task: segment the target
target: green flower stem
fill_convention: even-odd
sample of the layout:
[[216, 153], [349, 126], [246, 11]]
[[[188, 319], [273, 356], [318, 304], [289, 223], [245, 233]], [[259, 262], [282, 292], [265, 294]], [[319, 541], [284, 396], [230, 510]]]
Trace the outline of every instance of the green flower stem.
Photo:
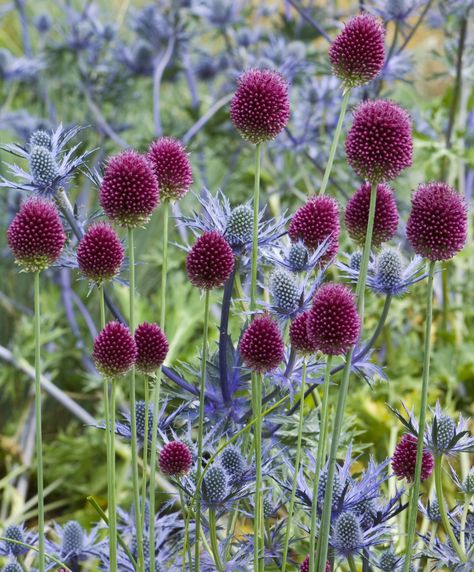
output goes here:
[[436, 494], [439, 506], [442, 522], [445, 530], [455, 551], [462, 562], [466, 562], [467, 558], [456, 537], [449, 521], [444, 498], [442, 480], [442, 455], [435, 455], [435, 480]]
[[[150, 546], [153, 546], [155, 534], [155, 489], [156, 485], [155, 478], [157, 458], [157, 446], [158, 418], [162, 372], [160, 367], [152, 391], [153, 412], [151, 445], [150, 458], [150, 480], [149, 495], [150, 511], [149, 534]], [[163, 252], [161, 282], [160, 321], [160, 328], [165, 331], [166, 307], [167, 274], [168, 254], [169, 214], [169, 203], [166, 199], [163, 204]], [[155, 563], [153, 557], [150, 561], [150, 572], [155, 572]]]
[[260, 188], [261, 166], [261, 144], [257, 144], [255, 150], [255, 178], [253, 204], [253, 225], [251, 265], [251, 276], [250, 299], [250, 311], [254, 312], [256, 308], [257, 282], [258, 256], [258, 224], [259, 206]]
[[115, 420], [116, 398], [116, 382], [114, 378], [110, 380], [109, 425], [109, 459], [108, 463], [109, 469], [109, 487], [110, 491], [109, 508], [109, 533], [110, 555], [110, 568], [111, 572], [117, 572], [117, 514], [116, 491], [115, 458]]
[[316, 459], [316, 466], [313, 487], [313, 500], [311, 510], [310, 543], [310, 549], [309, 554], [310, 558], [309, 571], [314, 572], [316, 564], [315, 550], [316, 538], [317, 504], [319, 484], [319, 476], [325, 463], [326, 457], [326, 448], [328, 428], [328, 415], [330, 380], [332, 361], [332, 356], [327, 356], [324, 379], [323, 390], [323, 397], [321, 413], [319, 441]]
[[282, 561], [282, 565], [281, 572], [285, 572], [286, 570], [290, 536], [296, 493], [297, 481], [301, 460], [301, 449], [303, 428], [304, 408], [304, 404], [305, 400], [304, 396], [306, 379], [307, 364], [306, 359], [303, 359], [302, 380], [301, 379], [300, 394], [299, 423], [298, 428], [296, 455], [293, 480], [290, 501], [289, 509], [286, 526], [286, 531]]
[[215, 510], [211, 508], [209, 510], [209, 518], [210, 534], [211, 548], [214, 559], [218, 572], [224, 571], [224, 567], [221, 561], [219, 551], [217, 533], [217, 527]]
[[[336, 462], [344, 415], [346, 399], [348, 393], [354, 346], [352, 346], [346, 354], [346, 361], [340, 386], [336, 411], [333, 427], [328, 467], [327, 480], [318, 544], [318, 572], [325, 572], [328, 549], [328, 543], [330, 530], [334, 479], [336, 467]], [[363, 325], [366, 281], [371, 248], [376, 204], [377, 184], [372, 184], [371, 188], [370, 205], [366, 236], [359, 275], [356, 290], [357, 305], [361, 323], [361, 334]]]
[[[183, 517], [183, 522], [186, 521], [187, 514], [184, 495], [181, 487], [178, 487], [180, 503], [182, 509]], [[188, 543], [187, 552], [185, 551], [183, 546], [183, 552], [182, 556], [184, 569], [186, 566], [186, 557], [188, 557], [189, 563], [189, 569], [191, 569], [192, 563], [192, 557], [191, 548]]]
[[326, 190], [332, 168], [341, 132], [344, 119], [346, 112], [351, 91], [350, 88], [346, 88], [343, 93], [343, 98], [341, 104], [340, 112], [329, 155], [319, 193], [320, 196], [324, 194]]
[[[206, 289], [205, 297], [203, 339], [201, 363], [201, 374], [199, 400], [199, 413], [198, 436], [198, 453], [196, 477], [196, 482], [199, 483], [202, 471], [203, 443], [205, 386], [206, 379], [207, 359], [208, 330], [210, 297], [210, 291]], [[196, 536], [195, 541], [195, 572], [199, 572], [200, 548], [201, 518], [201, 501], [200, 490], [201, 486], [200, 483], [197, 487], [195, 531]]]
[[[138, 471], [137, 438], [136, 413], [136, 377], [135, 366], [131, 371], [129, 388], [130, 398], [131, 438], [132, 468], [133, 502], [135, 513], [136, 536], [137, 548], [137, 562], [139, 571], [144, 571], [144, 558], [142, 528], [142, 521], [140, 513], [140, 491]], [[130, 332], [133, 336], [135, 329], [135, 309], [134, 305], [135, 287], [135, 264], [134, 237], [133, 228], [129, 227], [128, 232], [129, 266], [129, 322]]]
[[149, 404], [150, 395], [149, 388], [148, 377], [145, 375], [144, 382], [144, 401], [145, 405], [144, 420], [144, 427], [143, 448], [142, 457], [143, 461], [142, 470], [142, 483], [141, 506], [142, 530], [145, 530], [146, 495], [147, 491], [147, 485], [148, 453], [148, 442]]
[[40, 273], [38, 271], [34, 273], [34, 326], [35, 348], [35, 400], [36, 444], [37, 484], [38, 508], [38, 531], [39, 537], [38, 564], [40, 572], [44, 572], [45, 568], [45, 548], [44, 497], [43, 474], [42, 430], [42, 406], [41, 383], [41, 372], [40, 353], [41, 349], [40, 332]]
[[353, 556], [349, 556], [348, 559], [348, 561], [350, 572], [357, 572], [357, 567]]
[[420, 489], [422, 464], [423, 446], [423, 437], [425, 432], [429, 377], [431, 348], [432, 304], [433, 306], [433, 288], [435, 268], [435, 261], [430, 261], [429, 266], [426, 305], [426, 317], [424, 347], [424, 356], [422, 380], [421, 401], [419, 419], [419, 427], [415, 471], [412, 494], [410, 500], [408, 511], [407, 538], [406, 543], [406, 554], [404, 568], [404, 572], [409, 572], [414, 543], [418, 508], [418, 501]]
[[460, 525], [460, 543], [462, 548], [464, 552], [466, 552], [465, 535], [467, 523], [467, 519], [472, 501], [474, 495], [466, 494], [463, 509]]

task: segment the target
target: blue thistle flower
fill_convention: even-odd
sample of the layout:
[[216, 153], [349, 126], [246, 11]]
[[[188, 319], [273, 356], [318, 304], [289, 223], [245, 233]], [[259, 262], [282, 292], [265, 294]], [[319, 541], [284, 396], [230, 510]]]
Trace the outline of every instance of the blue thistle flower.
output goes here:
[[31, 150], [35, 147], [43, 147], [47, 149], [51, 150], [51, 135], [47, 132], [43, 130], [36, 130], [31, 134], [29, 142]]
[[333, 531], [331, 544], [336, 549], [338, 553], [344, 556], [349, 556], [355, 553], [359, 548], [362, 542], [363, 534], [359, 519], [354, 512], [344, 512], [335, 520]]
[[300, 290], [296, 281], [292, 274], [287, 271], [280, 269], [276, 269], [270, 277], [270, 291], [274, 300], [274, 305], [285, 312], [292, 312], [299, 306]]
[[22, 568], [21, 567], [18, 563], [14, 562], [9, 562], [2, 570], [2, 572], [22, 572]]
[[8, 552], [16, 556], [20, 556], [28, 552], [28, 548], [17, 543], [18, 542], [27, 543], [24, 532], [24, 527], [21, 525], [11, 524], [6, 527], [3, 536], [6, 538], [12, 540], [5, 540], [4, 542]]
[[469, 472], [464, 481], [463, 486], [463, 491], [467, 494], [474, 494], [474, 468], [471, 468], [470, 472]]
[[253, 222], [253, 212], [249, 205], [245, 204], [246, 205], [240, 205], [231, 210], [227, 223], [227, 226], [225, 234], [226, 238], [231, 245], [240, 246], [252, 240]]
[[203, 496], [206, 502], [210, 506], [217, 505], [223, 502], [227, 495], [228, 489], [228, 478], [223, 468], [218, 465], [212, 465], [205, 475], [202, 484], [203, 492]]
[[275, 512], [275, 507], [270, 497], [265, 497], [263, 500], [263, 514], [265, 519], [268, 519], [274, 516]]
[[474, 451], [474, 437], [472, 437], [468, 429], [468, 420], [464, 420], [460, 414], [458, 424], [448, 415], [442, 412], [439, 402], [437, 402], [433, 415], [433, 420], [425, 435], [425, 441], [427, 449], [432, 452], [434, 456], [441, 455], [453, 455], [457, 453]]
[[48, 189], [59, 173], [58, 166], [52, 153], [48, 148], [40, 146], [34, 146], [31, 150], [29, 160], [30, 171], [35, 185], [44, 190]]
[[305, 245], [300, 241], [291, 244], [288, 255], [288, 262], [292, 270], [296, 272], [300, 272], [304, 270], [307, 264], [309, 257], [309, 252]]
[[382, 553], [379, 558], [376, 564], [383, 572], [391, 572], [396, 570], [402, 560], [401, 557], [396, 555], [392, 548], [390, 548]]
[[225, 470], [229, 476], [229, 477], [239, 479], [242, 475], [245, 469], [245, 460], [242, 454], [239, 449], [235, 446], [231, 445], [224, 450], [220, 456], [220, 461], [222, 466]]
[[73, 553], [75, 554], [80, 553], [83, 547], [84, 543], [84, 531], [79, 523], [75, 521], [69, 521], [64, 527], [62, 533], [63, 533], [62, 542], [61, 552], [63, 557], [64, 557]]
[[358, 273], [360, 270], [362, 259], [362, 252], [360, 251], [355, 251], [350, 257], [349, 264], [350, 268]]
[[311, 273], [316, 267], [321, 265], [321, 260], [327, 252], [330, 242], [326, 239], [310, 254], [308, 250], [300, 239], [289, 245], [281, 246], [272, 250], [265, 254], [265, 257], [269, 263], [283, 268], [296, 273]]

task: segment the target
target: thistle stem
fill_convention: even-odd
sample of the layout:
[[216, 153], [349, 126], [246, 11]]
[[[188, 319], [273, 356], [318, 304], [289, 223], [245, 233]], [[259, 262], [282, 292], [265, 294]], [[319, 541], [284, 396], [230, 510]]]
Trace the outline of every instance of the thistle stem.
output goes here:
[[423, 437], [425, 432], [430, 363], [431, 345], [432, 309], [433, 301], [433, 287], [435, 267], [435, 261], [430, 261], [429, 266], [426, 305], [427, 310], [426, 317], [424, 347], [424, 355], [421, 397], [418, 438], [415, 471], [412, 494], [410, 498], [410, 503], [408, 511], [407, 540], [404, 572], [409, 572], [414, 542], [418, 508], [418, 499], [420, 490], [423, 448]]
[[211, 548], [214, 559], [218, 572], [224, 571], [224, 567], [221, 561], [219, 552], [217, 534], [216, 514], [214, 509], [210, 508], [209, 511], [209, 520], [210, 534]]
[[[344, 415], [345, 405], [349, 387], [352, 359], [354, 351], [354, 345], [346, 353], [346, 361], [340, 386], [331, 442], [327, 476], [327, 481], [318, 544], [318, 572], [325, 572], [328, 549], [328, 543], [331, 521], [333, 488], [337, 456]], [[363, 326], [365, 295], [365, 288], [372, 241], [377, 192], [377, 184], [372, 184], [371, 189], [369, 214], [366, 235], [359, 276], [356, 289], [357, 304], [361, 325], [361, 336]]]
[[[198, 443], [198, 455], [196, 477], [196, 483], [199, 483], [202, 470], [203, 442], [204, 410], [205, 389], [207, 360], [207, 345], [210, 298], [210, 291], [206, 289], [205, 297], [203, 339], [201, 363], [201, 376], [200, 385], [199, 408]], [[200, 548], [201, 516], [201, 504], [200, 483], [198, 486], [196, 501], [195, 540], [195, 572], [199, 572]]]
[[254, 312], [256, 308], [257, 282], [258, 256], [258, 225], [259, 205], [260, 187], [261, 165], [261, 145], [257, 143], [255, 150], [255, 178], [253, 204], [253, 223], [251, 267], [250, 307], [250, 311]]
[[42, 431], [42, 408], [41, 385], [41, 375], [40, 352], [41, 348], [40, 335], [40, 273], [38, 271], [34, 273], [34, 326], [35, 348], [35, 393], [36, 449], [37, 481], [38, 511], [38, 529], [39, 539], [38, 564], [40, 572], [44, 572], [45, 565], [44, 500], [43, 475]]

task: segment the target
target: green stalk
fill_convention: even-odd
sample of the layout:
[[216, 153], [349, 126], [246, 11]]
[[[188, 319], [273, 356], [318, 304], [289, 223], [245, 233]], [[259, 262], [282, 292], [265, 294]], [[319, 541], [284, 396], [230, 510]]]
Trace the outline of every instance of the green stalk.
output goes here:
[[319, 194], [320, 196], [324, 194], [326, 190], [332, 168], [341, 132], [344, 119], [346, 112], [351, 90], [350, 88], [346, 88], [343, 93], [343, 99], [342, 99], [340, 112], [329, 155], [320, 189]]
[[309, 568], [310, 572], [314, 572], [316, 564], [315, 552], [316, 538], [317, 504], [319, 484], [319, 476], [325, 463], [326, 457], [326, 449], [328, 426], [328, 412], [329, 400], [330, 378], [332, 362], [332, 356], [328, 355], [326, 363], [323, 389], [324, 387], [321, 415], [319, 441], [316, 459], [316, 466], [313, 487], [313, 500], [311, 510], [310, 543], [310, 550], [309, 554], [310, 560]]
[[258, 558], [254, 562], [254, 570], [260, 572], [264, 570], [264, 560], [263, 553], [264, 549], [263, 510], [262, 483], [263, 480], [262, 475], [262, 389], [263, 379], [261, 375], [254, 372], [252, 375], [252, 381], [256, 390], [255, 397], [255, 415], [256, 419], [255, 430], [255, 449], [256, 471], [255, 511], [254, 530], [255, 539], [253, 544], [258, 547], [254, 550]]
[[[337, 456], [344, 415], [345, 405], [348, 392], [354, 346], [352, 346], [346, 354], [346, 361], [341, 382], [333, 428], [328, 467], [327, 481], [318, 544], [318, 572], [325, 572], [328, 549], [328, 543], [331, 521], [331, 514], [334, 478], [336, 467]], [[356, 289], [357, 302], [361, 325], [361, 335], [363, 326], [365, 295], [365, 288], [372, 241], [377, 191], [377, 184], [372, 184], [371, 188], [370, 205], [366, 236], [359, 276]]]
[[307, 363], [304, 357], [303, 364], [302, 377], [300, 391], [299, 426], [298, 424], [297, 446], [294, 472], [287, 523], [283, 554], [282, 559], [282, 565], [281, 572], [285, 572], [286, 570], [290, 536], [296, 493], [297, 481], [301, 458], [301, 450], [304, 412], [304, 404], [305, 400], [304, 396], [305, 388]]
[[216, 514], [214, 509], [210, 508], [209, 511], [209, 520], [210, 534], [211, 548], [214, 559], [218, 572], [224, 571], [224, 567], [221, 561], [219, 552], [217, 534]]
[[[204, 321], [201, 369], [200, 391], [199, 398], [199, 414], [198, 437], [198, 453], [196, 477], [196, 482], [199, 483], [202, 470], [203, 442], [204, 410], [205, 383], [206, 379], [207, 357], [208, 324], [209, 320], [210, 291], [206, 289], [205, 296]], [[197, 487], [195, 529], [195, 572], [199, 572], [200, 564], [200, 543], [201, 521], [201, 506], [200, 483]]]
[[412, 494], [410, 500], [408, 515], [406, 554], [404, 568], [404, 572], [409, 572], [414, 542], [418, 508], [418, 501], [420, 489], [422, 464], [423, 444], [423, 438], [425, 430], [426, 420], [426, 413], [428, 397], [429, 372], [430, 368], [431, 340], [432, 313], [433, 297], [433, 287], [435, 267], [435, 261], [430, 261], [429, 266], [426, 306], [427, 308], [424, 345], [424, 356], [422, 380], [421, 401], [419, 419], [419, 428], [415, 471]]
[[143, 461], [142, 472], [142, 483], [141, 506], [142, 530], [145, 530], [146, 495], [147, 491], [147, 479], [148, 457], [148, 438], [149, 408], [149, 400], [150, 396], [149, 393], [148, 376], [144, 376], [144, 400], [145, 404], [144, 423], [144, 429], [143, 448], [142, 457]]
[[442, 480], [442, 455], [435, 455], [435, 480], [436, 494], [440, 510], [441, 518], [444, 528], [450, 540], [451, 544], [461, 561], [462, 562], [466, 562], [467, 558], [456, 537], [449, 521], [444, 498]]
[[250, 311], [254, 312], [256, 308], [257, 282], [258, 256], [258, 226], [259, 204], [260, 188], [261, 166], [261, 144], [256, 144], [255, 165], [255, 175], [254, 190], [253, 205], [254, 209], [253, 214], [252, 256], [251, 257], [252, 262], [251, 267], [250, 307]]
[[460, 525], [460, 543], [463, 551], [466, 551], [465, 539], [465, 535], [467, 523], [467, 519], [469, 512], [470, 506], [472, 502], [473, 495], [469, 494], [466, 494]]
[[[186, 564], [186, 557], [188, 557], [189, 563], [189, 569], [191, 569], [192, 563], [192, 559], [191, 548], [189, 544], [186, 552], [184, 545], [183, 548], [183, 552], [182, 556], [183, 560], [183, 566], [185, 570]], [[185, 522], [187, 518], [187, 514], [184, 495], [182, 488], [178, 487], [180, 502], [182, 510], [183, 516], [183, 522]]]
[[357, 569], [354, 558], [353, 556], [349, 556], [348, 559], [348, 561], [350, 572], [357, 572]]
[[[136, 415], [136, 377], [135, 366], [131, 371], [129, 388], [130, 398], [131, 440], [132, 466], [133, 502], [135, 510], [136, 539], [137, 545], [137, 556], [138, 570], [144, 570], [144, 558], [142, 528], [142, 522], [140, 512], [140, 491], [138, 471], [137, 438]], [[129, 264], [129, 321], [130, 331], [133, 337], [135, 329], [135, 310], [134, 306], [135, 284], [135, 264], [134, 237], [133, 228], [129, 227], [128, 232]]]
[[36, 436], [36, 453], [37, 475], [38, 516], [38, 531], [39, 537], [38, 564], [40, 572], [44, 572], [45, 568], [45, 549], [44, 498], [43, 475], [42, 429], [42, 407], [40, 349], [41, 351], [40, 336], [40, 273], [38, 271], [34, 273], [34, 326], [35, 348], [35, 392]]
[[110, 490], [109, 509], [109, 534], [110, 556], [110, 568], [111, 572], [117, 571], [117, 514], [116, 491], [115, 462], [115, 420], [116, 398], [116, 380], [110, 379], [110, 415], [109, 426], [110, 430], [109, 441], [109, 453], [110, 451], [108, 466], [109, 464], [109, 486]]
[[[150, 458], [150, 485], [149, 489], [150, 499], [150, 509], [149, 538], [150, 546], [154, 546], [155, 530], [155, 479], [157, 456], [157, 443], [158, 417], [160, 397], [161, 381], [161, 367], [158, 372], [152, 392], [153, 413], [151, 447]], [[163, 204], [163, 253], [161, 283], [160, 322], [160, 328], [165, 331], [166, 307], [167, 272], [168, 252], [169, 214], [169, 203], [166, 199]], [[150, 572], [155, 572], [155, 562], [153, 558], [150, 561]]]

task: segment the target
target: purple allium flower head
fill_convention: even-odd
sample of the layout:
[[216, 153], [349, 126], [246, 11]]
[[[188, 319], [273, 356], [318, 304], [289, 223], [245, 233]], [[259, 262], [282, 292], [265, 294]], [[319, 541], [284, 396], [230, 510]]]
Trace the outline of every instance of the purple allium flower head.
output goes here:
[[279, 73], [265, 69], [251, 69], [242, 74], [239, 79], [237, 89], [231, 102], [230, 115], [232, 121], [241, 134], [243, 138], [254, 144], [258, 144], [275, 138], [284, 128], [289, 120], [290, 108], [287, 83]]
[[[410, 482], [414, 481], [415, 474], [417, 443], [417, 438], [410, 434], [404, 434], [397, 445], [393, 454], [391, 463], [392, 469], [399, 480], [405, 478]], [[432, 454], [424, 449], [422, 459], [421, 481], [425, 481], [433, 472], [434, 461]]]
[[186, 261], [186, 268], [189, 279], [194, 286], [207, 290], [220, 287], [227, 281], [233, 270], [235, 261], [233, 251], [223, 236], [217, 231], [204, 232], [205, 233], [199, 237], [189, 252]]
[[304, 355], [310, 355], [316, 353], [318, 349], [315, 344], [311, 342], [308, 336], [307, 322], [309, 317], [310, 311], [306, 311], [298, 315], [291, 323], [289, 330], [289, 335], [292, 347], [296, 351]]
[[[309, 572], [310, 558], [308, 554], [303, 562], [300, 567], [300, 572]], [[326, 561], [326, 572], [330, 572], [330, 570], [331, 570], [329, 561]]]
[[188, 191], [193, 181], [191, 165], [184, 146], [179, 140], [171, 137], [162, 137], [151, 144], [148, 153], [148, 157], [152, 165], [157, 178], [161, 199], [178, 200], [182, 198]]
[[393, 102], [384, 100], [364, 101], [355, 110], [353, 123], [348, 133], [345, 146], [349, 163], [355, 172], [361, 177], [372, 183], [378, 183], [394, 179], [406, 168], [412, 164], [413, 145], [411, 127], [411, 121], [407, 112]]
[[266, 314], [255, 318], [243, 334], [241, 339], [239, 348], [244, 364], [249, 368], [257, 372], [264, 373], [276, 369], [282, 361], [284, 357], [284, 345], [280, 330], [276, 322]]
[[313, 305], [307, 321], [307, 331], [309, 340], [322, 352], [328, 355], [341, 355], [350, 348], [357, 340], [360, 330], [360, 320], [355, 303], [354, 295], [348, 288], [340, 284], [326, 284], [321, 287], [314, 297]]
[[161, 472], [167, 475], [174, 476], [182, 476], [186, 474], [190, 471], [193, 461], [192, 453], [191, 452], [187, 445], [179, 441], [171, 441], [164, 446], [159, 455], [159, 463]]
[[407, 225], [407, 236], [416, 253], [432, 261], [447, 260], [455, 256], [464, 246], [467, 233], [467, 209], [463, 197], [447, 184], [442, 182], [432, 182], [419, 186], [412, 199], [412, 209]]
[[161, 367], [165, 359], [169, 349], [169, 344], [165, 334], [157, 324], [144, 322], [137, 327], [134, 334], [134, 337], [137, 348], [137, 355], [136, 366], [139, 371], [146, 374], [152, 374]]
[[86, 233], [81, 240], [77, 249], [77, 259], [80, 271], [90, 280], [99, 284], [115, 277], [119, 272], [124, 259], [124, 248], [114, 229], [105, 222], [100, 222], [89, 227]]
[[341, 79], [346, 87], [353, 87], [365, 84], [372, 80], [379, 74], [383, 67], [385, 56], [385, 34], [383, 26], [379, 20], [369, 14], [362, 14], [350, 19], [332, 43], [329, 49], [329, 58], [335, 75]]
[[[386, 183], [382, 183], [377, 186], [375, 214], [372, 241], [373, 247], [378, 247], [384, 242], [391, 240], [395, 234], [397, 229], [399, 217], [394, 195], [390, 187]], [[347, 205], [345, 213], [345, 223], [350, 237], [359, 245], [364, 245], [365, 241], [369, 214], [371, 190], [371, 183], [364, 183], [351, 198]]]
[[99, 199], [101, 207], [109, 218], [121, 226], [133, 228], [142, 226], [148, 221], [159, 201], [159, 190], [157, 180], [152, 167], [147, 158], [132, 150], [127, 150], [113, 157], [108, 162], [100, 188]]
[[27, 272], [34, 272], [44, 270], [56, 261], [59, 257], [66, 241], [66, 236], [60, 219], [57, 210], [51, 202], [37, 198], [31, 198], [24, 203], [10, 225], [7, 232], [8, 243], [18, 264]]
[[323, 265], [327, 263], [336, 255], [339, 244], [340, 225], [339, 218], [339, 209], [338, 204], [333, 198], [326, 196], [310, 198], [307, 203], [298, 209], [293, 216], [289, 225], [288, 232], [290, 239], [294, 242], [301, 240], [306, 247], [310, 252], [314, 250], [330, 236], [330, 242], [325, 253], [321, 258], [320, 263]]
[[137, 349], [135, 341], [127, 327], [118, 322], [109, 322], [102, 330], [96, 338], [94, 344], [92, 357], [99, 372], [106, 377], [114, 378], [125, 375], [134, 365], [137, 357]]

